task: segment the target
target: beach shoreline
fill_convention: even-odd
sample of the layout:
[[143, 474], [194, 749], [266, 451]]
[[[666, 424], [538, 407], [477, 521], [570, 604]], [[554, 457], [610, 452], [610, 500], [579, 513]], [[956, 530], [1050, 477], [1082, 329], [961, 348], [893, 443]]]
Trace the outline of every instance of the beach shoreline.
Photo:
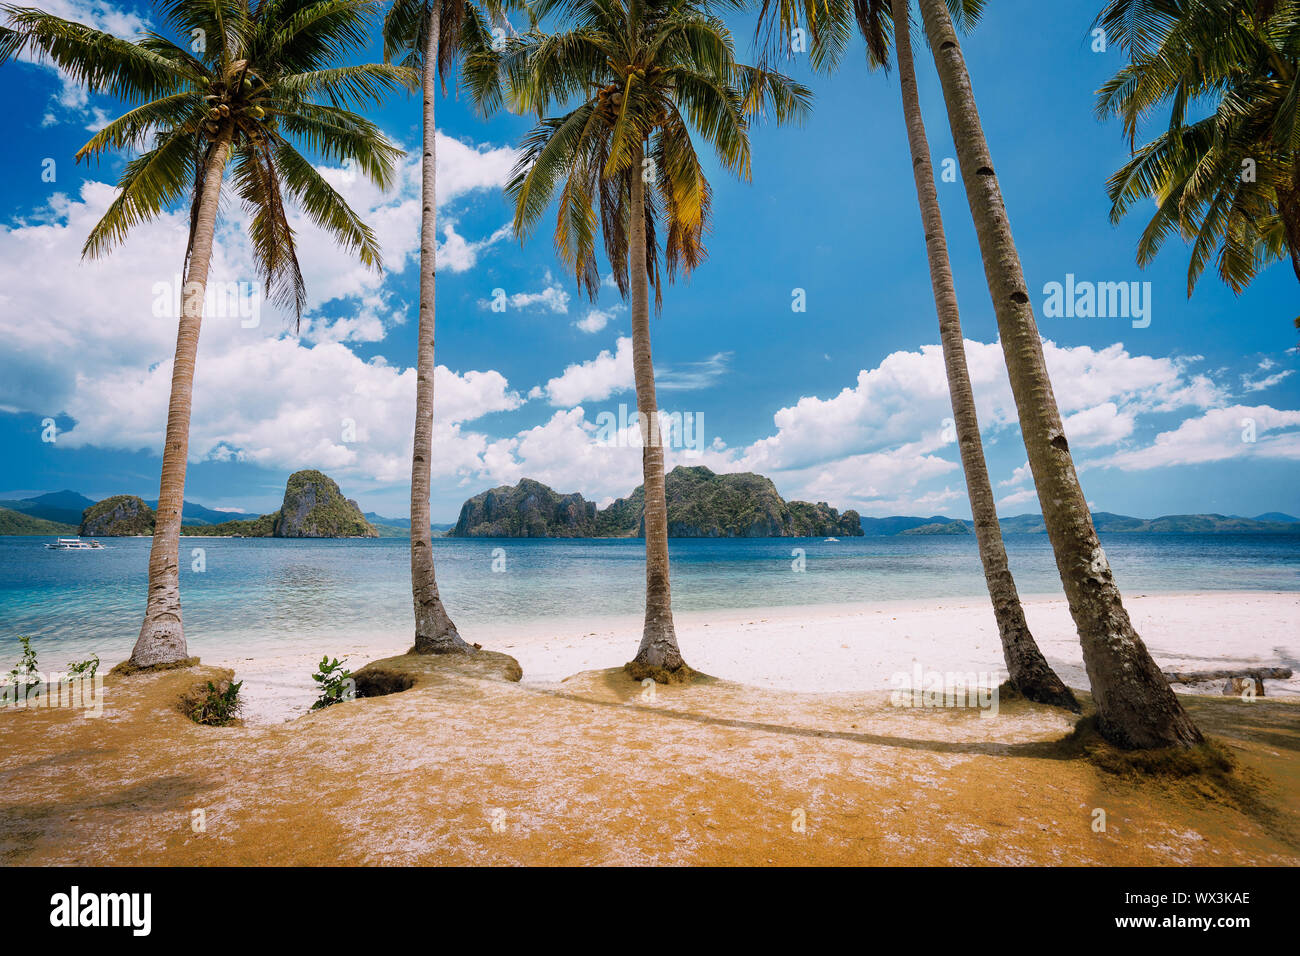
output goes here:
[[[180, 700], [232, 673], [209, 665], [106, 678], [102, 714], [90, 720], [73, 707], [24, 708], [0, 716], [0, 751], [23, 785], [0, 792], [0, 861], [7, 865], [850, 865], [1295, 866], [1300, 860], [1300, 806], [1296, 804], [1300, 702], [1183, 695], [1188, 712], [1236, 769], [1193, 776], [1133, 774], [1090, 754], [1088, 722], [1065, 710], [1007, 698], [994, 713], [967, 705], [900, 706], [883, 692], [801, 694], [709, 679], [647, 689], [617, 667], [574, 674], [560, 684], [517, 683], [507, 657], [495, 653], [471, 662], [461, 656], [406, 656], [383, 666], [414, 678], [408, 688], [335, 706], [278, 725], [199, 726], [181, 713]], [[1085, 716], [1094, 712], [1091, 696], [1079, 694]]]
[[[675, 621], [683, 654], [692, 667], [709, 675], [752, 687], [803, 693], [827, 693], [888, 690], [918, 666], [927, 672], [1005, 675], [1000, 643], [989, 599], [984, 597], [676, 612]], [[1300, 672], [1300, 593], [1268, 591], [1133, 593], [1124, 599], [1131, 618], [1158, 664], [1165, 670], [1208, 670], [1232, 667], [1287, 666]], [[505, 621], [490, 631], [481, 626], [463, 630], [465, 639], [514, 656], [523, 668], [524, 684], [546, 686], [581, 672], [621, 666], [634, 655], [642, 631], [639, 615]], [[244, 683], [245, 717], [251, 723], [279, 723], [304, 714], [316, 696], [310, 676], [323, 654], [345, 658], [353, 671], [369, 661], [406, 652], [412, 640], [408, 634], [388, 633], [362, 636], [347, 642], [295, 639], [296, 649], [251, 657], [245, 652], [202, 655], [204, 663], [233, 669]], [[1088, 689], [1079, 642], [1063, 596], [1031, 595], [1022, 598], [1028, 622], [1048, 661], [1071, 688]], [[1266, 697], [1300, 697], [1300, 675], [1287, 680], [1265, 680]], [[1179, 692], [1208, 692], [1179, 685]]]

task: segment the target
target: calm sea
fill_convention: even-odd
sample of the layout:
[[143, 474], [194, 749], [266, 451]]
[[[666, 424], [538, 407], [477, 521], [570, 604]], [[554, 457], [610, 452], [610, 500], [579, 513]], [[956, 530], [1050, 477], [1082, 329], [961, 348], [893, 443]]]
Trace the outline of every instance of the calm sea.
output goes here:
[[[214, 656], [237, 647], [327, 645], [331, 639], [411, 634], [408, 543], [405, 539], [349, 540], [187, 539], [182, 541], [182, 599], [191, 653]], [[985, 589], [973, 537], [886, 537], [825, 542], [820, 539], [674, 540], [671, 546], [674, 606], [682, 611], [977, 596]], [[635, 614], [642, 610], [643, 554], [640, 540], [433, 540], [440, 587], [451, 613], [463, 630], [499, 622]], [[17, 635], [29, 635], [50, 666], [95, 652], [109, 664], [126, 657], [137, 635], [144, 604], [149, 539], [106, 539], [106, 549], [79, 553], [47, 550], [43, 537], [0, 537], [0, 665], [17, 660]], [[1121, 588], [1128, 592], [1239, 590], [1300, 590], [1300, 536], [1113, 535], [1103, 540]], [[1021, 594], [1057, 594], [1061, 588], [1048, 542], [1043, 535], [1011, 535], [1006, 545]], [[202, 548], [204, 571], [193, 570], [195, 548]], [[795, 573], [796, 549], [802, 549], [806, 570]]]

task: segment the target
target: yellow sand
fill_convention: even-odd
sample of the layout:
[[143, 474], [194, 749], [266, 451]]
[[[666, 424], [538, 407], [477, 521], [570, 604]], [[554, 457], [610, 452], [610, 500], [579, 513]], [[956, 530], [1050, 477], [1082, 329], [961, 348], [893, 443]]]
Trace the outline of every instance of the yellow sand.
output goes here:
[[[1196, 720], [1229, 747], [1259, 799], [1237, 800], [1196, 782], [1151, 782], [1112, 776], [1058, 745], [1074, 726], [1071, 714], [1004, 701], [997, 717], [982, 718], [970, 710], [904, 710], [890, 706], [887, 694], [807, 694], [717, 682], [657, 689], [653, 701], [617, 670], [592, 671], [549, 685], [513, 683], [439, 659], [423, 659], [416, 687], [401, 693], [339, 705], [285, 724], [210, 729], [192, 724], [173, 705], [186, 687], [224, 672], [204, 668], [108, 679], [104, 717], [92, 720], [70, 710], [0, 711], [0, 748], [5, 782], [0, 797], [0, 862], [7, 864], [1044, 864], [1300, 864], [1300, 705], [1290, 701], [1184, 698]], [[1097, 808], [1106, 811], [1106, 832], [1094, 832]], [[202, 811], [204, 832], [195, 832], [196, 811]]]

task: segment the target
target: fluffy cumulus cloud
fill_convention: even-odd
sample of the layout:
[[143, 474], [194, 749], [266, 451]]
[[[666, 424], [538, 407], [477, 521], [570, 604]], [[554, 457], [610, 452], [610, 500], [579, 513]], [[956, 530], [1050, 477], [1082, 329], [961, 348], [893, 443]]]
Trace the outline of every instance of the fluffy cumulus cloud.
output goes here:
[[508, 293], [504, 288], [493, 289], [492, 298], [479, 300], [478, 304], [480, 308], [495, 311], [513, 310], [567, 314], [571, 295], [547, 273], [544, 287], [536, 291]]
[[[961, 504], [960, 475], [951, 436], [951, 410], [941, 349], [937, 344], [891, 353], [877, 367], [860, 371], [856, 383], [827, 398], [808, 396], [774, 413], [774, 433], [735, 453], [735, 467], [778, 476], [801, 497], [820, 498], [852, 505], [872, 514], [890, 513], [910, 504], [911, 511]], [[1130, 438], [1140, 415], [1189, 408], [1201, 409], [1225, 403], [1228, 394], [1207, 375], [1193, 371], [1196, 358], [1164, 358], [1130, 354], [1120, 343], [1101, 349], [1086, 346], [1062, 347], [1045, 340], [1044, 353], [1069, 438], [1081, 450], [1113, 446]], [[966, 341], [967, 360], [982, 430], [989, 434], [1016, 427], [1017, 417], [1000, 344]], [[1029, 502], [1031, 496], [1022, 490], [1008, 494], [1005, 504]], [[1029, 478], [1027, 465], [1002, 486], [1017, 485]], [[960, 489], [935, 489], [934, 484], [956, 479]]]
[[[944, 436], [951, 409], [941, 349], [937, 344], [890, 354], [875, 368], [860, 372], [855, 386], [845, 388], [831, 398], [806, 397], [774, 414], [775, 434], [754, 444], [746, 457], [754, 467], [772, 469], [800, 468], [867, 450], [917, 447], [928, 453], [946, 443]], [[1050, 376], [1057, 385], [1057, 398], [1071, 441], [1099, 443], [1127, 436], [1137, 414], [1192, 406], [1205, 407], [1225, 401], [1226, 394], [1207, 376], [1190, 372], [1191, 360], [1130, 355], [1119, 343], [1100, 350], [1088, 346], [1062, 347], [1046, 340], [1044, 350]], [[966, 341], [965, 349], [981, 427], [987, 432], [1016, 424], [1017, 417], [1000, 344]]]
[[1233, 405], [1229, 407], [1214, 409], [1184, 421], [1177, 428], [1159, 433], [1150, 445], [1121, 451], [1095, 462], [1096, 466], [1116, 467], [1128, 470], [1141, 470], [1178, 465], [1198, 464], [1247, 458], [1300, 459], [1300, 411], [1282, 411], [1266, 405], [1256, 406]]
[[[272, 468], [321, 467], [361, 483], [396, 484], [407, 479], [414, 371], [357, 354], [357, 345], [378, 343], [415, 308], [385, 283], [417, 262], [420, 170], [414, 158], [403, 163], [394, 189], [384, 192], [338, 169], [323, 170], [375, 230], [386, 253], [385, 275], [364, 270], [309, 223], [297, 220], [300, 255], [313, 298], [296, 335], [290, 317], [257, 305], [251, 259], [237, 208], [221, 226], [212, 264], [213, 306], [206, 314], [194, 395], [191, 456], [198, 461], [239, 459]], [[0, 229], [0, 332], [6, 344], [0, 408], [73, 419], [60, 444], [155, 450], [161, 445], [175, 337], [175, 296], [186, 233], [184, 214], [171, 213], [136, 231], [121, 251], [102, 261], [81, 261], [81, 241], [115, 195], [111, 185], [86, 181], [76, 195], [55, 194], [46, 207]], [[785, 495], [878, 514], [965, 510], [941, 349], [927, 345], [889, 354], [836, 393], [806, 396], [773, 412], [770, 426], [750, 443], [731, 447], [697, 421], [667, 448], [667, 464], [703, 464], [722, 472], [755, 471], [771, 476]], [[1247, 402], [1199, 367], [1199, 358], [1135, 355], [1119, 344], [1101, 348], [1043, 344], [1067, 434], [1081, 468], [1145, 470], [1250, 457], [1289, 460], [1300, 458], [1300, 413]], [[639, 433], [634, 419], [620, 418], [613, 441], [600, 419], [621, 405], [634, 407], [631, 339], [623, 336], [591, 358], [572, 362], [529, 393], [545, 420], [503, 432], [484, 416], [519, 409], [526, 401], [499, 372], [438, 369], [435, 476], [456, 486], [512, 482], [525, 475], [605, 502], [640, 484]], [[456, 199], [500, 186], [513, 162], [513, 150], [481, 147], [444, 137], [439, 139], [443, 269], [468, 268], [510, 235], [507, 226], [479, 238], [461, 236], [454, 220]], [[991, 443], [1015, 436], [1017, 418], [999, 344], [966, 341], [968, 364], [982, 428]], [[714, 387], [730, 369], [730, 352], [656, 370], [663, 394]], [[569, 297], [548, 275], [541, 290], [508, 296], [510, 307], [567, 313]], [[1033, 507], [1032, 477], [1024, 464], [998, 482], [1002, 508]], [[1243, 378], [1236, 392], [1252, 395], [1281, 381], [1277, 365], [1266, 359]], [[590, 312], [576, 322], [586, 332], [607, 326], [610, 317]]]
[[589, 401], [600, 401], [618, 393], [630, 390], [634, 385], [631, 337], [619, 337], [614, 351], [603, 350], [594, 359], [569, 366], [558, 376], [549, 380], [546, 384], [533, 390], [529, 397], [545, 397], [552, 405], [570, 407]]
[[[292, 318], [261, 302], [239, 208], [233, 204], [217, 233], [195, 385], [190, 453], [193, 460], [238, 458], [276, 468], [320, 467], [379, 481], [398, 481], [409, 469], [410, 426], [415, 392], [414, 370], [362, 359], [350, 345], [382, 341], [391, 327], [407, 320], [407, 304], [387, 288], [385, 277], [400, 274], [418, 258], [419, 160], [404, 161], [394, 188], [386, 192], [338, 168], [322, 170], [376, 233], [385, 253], [385, 275], [366, 270], [302, 217], [293, 220], [311, 302], [296, 336]], [[9, 410], [71, 417], [75, 424], [59, 436], [62, 445], [154, 450], [161, 446], [172, 363], [181, 261], [187, 230], [183, 212], [168, 213], [134, 231], [123, 247], [102, 261], [82, 261], [80, 246], [117, 191], [110, 185], [88, 180], [75, 196], [55, 194], [46, 208], [0, 229], [0, 332], [6, 343], [0, 405]], [[488, 438], [463, 427], [484, 414], [517, 408], [523, 401], [497, 371], [454, 371], [437, 369], [439, 475], [480, 472]], [[477, 147], [439, 136], [440, 205], [447, 206], [472, 191], [500, 186], [513, 160], [513, 150]], [[477, 242], [463, 242], [450, 225], [444, 232], [444, 267], [457, 270], [507, 234], [500, 231]]]
[[562, 492], [580, 491], [587, 496], [603, 500], [626, 494], [641, 483], [641, 452], [625, 441], [603, 444], [597, 440], [595, 423], [588, 420], [584, 408], [580, 407], [557, 411], [544, 423], [492, 444], [483, 456], [493, 483], [514, 483], [522, 477], [530, 477], [548, 484]]
[[[807, 396], [773, 414], [771, 433], [743, 447], [730, 448], [716, 436], [697, 434], [695, 443], [672, 442], [666, 450], [667, 463], [705, 464], [720, 472], [755, 471], [770, 475], [787, 497], [826, 501], [872, 514], [928, 514], [965, 510], [965, 493], [951, 428], [949, 398], [939, 345], [890, 354], [877, 366], [860, 372], [855, 383], [828, 397]], [[1296, 413], [1231, 404], [1232, 392], [1196, 368], [1200, 358], [1133, 355], [1121, 345], [1061, 347], [1049, 341], [1043, 346], [1068, 435], [1081, 468], [1103, 466], [1142, 469], [1250, 454], [1276, 458], [1296, 457], [1299, 444]], [[621, 337], [613, 349], [572, 365], [530, 394], [561, 407], [547, 423], [491, 445], [483, 458], [493, 481], [512, 482], [527, 474], [565, 490], [579, 489], [597, 498], [623, 494], [640, 482], [639, 456], [625, 452], [637, 444], [634, 425], [614, 449], [600, 437], [597, 417], [610, 411], [609, 399], [633, 394], [630, 339]], [[1017, 416], [999, 344], [966, 341], [974, 393], [986, 441], [996, 441], [1000, 432], [1017, 439]], [[1037, 503], [1027, 462], [999, 483], [1003, 509], [1033, 510]], [[711, 379], [726, 356], [683, 367], [682, 381]], [[1184, 424], [1152, 438], [1151, 421], [1165, 421], [1182, 415]], [[1248, 418], [1253, 424], [1253, 441], [1242, 441]], [[673, 370], [659, 369], [659, 379], [670, 378]]]
[[[398, 370], [378, 361], [364, 362], [341, 343], [327, 343], [308, 348], [288, 338], [270, 338], [205, 356], [196, 375], [190, 450], [192, 460], [237, 458], [254, 464], [285, 469], [316, 467], [385, 482], [400, 481], [408, 473], [416, 379], [413, 369]], [[77, 392], [76, 426], [59, 438], [67, 446], [110, 443], [119, 447], [155, 449], [162, 445], [172, 367], [170, 360], [145, 370], [129, 369], [85, 379]], [[435, 378], [438, 401], [436, 474], [450, 477], [478, 469], [486, 438], [462, 431], [462, 424], [490, 412], [516, 408], [521, 401], [498, 372], [470, 372], [459, 375], [439, 366]]]
[[589, 334], [594, 334], [604, 329], [610, 321], [614, 319], [616, 313], [625, 309], [621, 304], [617, 304], [606, 310], [592, 308], [585, 317], [573, 323], [579, 330]]
[[1037, 493], [1032, 487], [1019, 489], [1007, 495], [996, 502], [996, 507], [1003, 512], [1007, 512], [1007, 510], [1037, 503]]

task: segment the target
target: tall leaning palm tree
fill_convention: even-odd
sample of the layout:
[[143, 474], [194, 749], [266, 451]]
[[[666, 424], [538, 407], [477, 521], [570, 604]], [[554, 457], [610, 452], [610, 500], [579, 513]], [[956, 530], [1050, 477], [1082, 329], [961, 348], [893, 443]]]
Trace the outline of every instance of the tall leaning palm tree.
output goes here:
[[911, 44], [909, 0], [890, 0], [899, 77], [913, 170], [924, 229], [933, 290], [939, 321], [942, 347], [959, 448], [982, 563], [998, 626], [1009, 677], [1016, 688], [1031, 700], [1079, 710], [1077, 701], [1047, 662], [1030, 631], [1008, 563], [981, 440], [975, 402], [968, 371], [958, 305], [926, 132], [919, 101]]
[[[766, 47], [771, 54], [786, 46], [791, 30], [799, 23], [808, 24], [811, 60], [820, 69], [838, 64], [855, 24], [865, 43], [870, 67], [888, 67], [890, 33], [894, 34], [905, 121], [923, 227], [958, 447], [978, 546], [1011, 684], [1029, 700], [1079, 710], [1073, 694], [1050, 667], [1032, 635], [1009, 567], [984, 454], [974, 397], [969, 376], [957, 299], [923, 118], [920, 109], [910, 37], [910, 0], [832, 0], [765, 0], [759, 15], [757, 35], [767, 34]], [[952, 0], [951, 8], [970, 24], [979, 14], [979, 3], [972, 0]]]
[[[809, 105], [809, 91], [780, 74], [735, 62], [731, 34], [705, 1], [696, 0], [542, 0], [533, 7], [539, 19], [555, 13], [562, 29], [552, 36], [533, 31], [507, 48], [501, 65], [516, 107], [535, 112], [541, 121], [526, 139], [508, 191], [516, 202], [515, 229], [522, 239], [537, 223], [559, 189], [555, 242], [558, 254], [594, 301], [600, 281], [595, 244], [598, 229], [618, 288], [631, 305], [634, 374], [643, 458], [646, 597], [643, 633], [638, 652], [625, 668], [633, 678], [670, 682], [690, 677], [677, 642], [671, 607], [664, 465], [649, 328], [649, 287], [655, 288], [657, 310], [662, 302], [659, 231], [665, 235], [662, 259], [670, 280], [679, 269], [688, 274], [705, 258], [703, 238], [709, 222], [711, 190], [692, 139], [692, 131], [710, 147], [723, 168], [742, 179], [750, 177], [749, 125], [753, 118], [768, 112], [779, 122], [804, 117]], [[574, 103], [563, 116], [543, 118], [550, 108]]]
[[1137, 749], [1194, 745], [1203, 739], [1133, 627], [1098, 537], [1074, 466], [1047, 370], [1030, 297], [954, 24], [945, 0], [919, 0], [923, 21], [940, 78], [953, 137], [982, 256], [1027, 455], [1058, 568], [1080, 639], [1102, 734], [1118, 745]]
[[415, 628], [414, 651], [418, 653], [472, 653], [475, 649], [460, 636], [444, 605], [437, 586], [432, 550], [430, 499], [435, 373], [436, 257], [437, 246], [436, 157], [436, 110], [439, 81], [443, 84], [458, 59], [464, 62], [467, 84], [479, 106], [495, 106], [501, 97], [495, 85], [493, 30], [506, 28], [505, 12], [523, 5], [515, 0], [487, 0], [478, 6], [466, 0], [394, 0], [383, 22], [384, 61], [399, 58], [404, 66], [420, 71], [422, 99], [422, 201], [417, 358], [417, 386], [412, 463], [410, 515], [411, 570]]
[[373, 102], [410, 79], [409, 71], [387, 65], [339, 65], [362, 44], [375, 7], [369, 0], [244, 0], [157, 0], [154, 8], [189, 49], [153, 31], [132, 42], [35, 9], [7, 7], [8, 31], [1, 36], [6, 56], [28, 51], [51, 61], [93, 92], [112, 94], [132, 107], [97, 133], [77, 154], [79, 160], [118, 150], [137, 150], [119, 178], [119, 193], [85, 242], [83, 256], [104, 256], [137, 227], [187, 198], [191, 226], [184, 254], [184, 283], [173, 369], [155, 529], [151, 546], [145, 619], [128, 663], [138, 668], [172, 665], [188, 659], [180, 599], [178, 556], [195, 364], [216, 224], [226, 170], [247, 213], [250, 244], [269, 299], [300, 316], [307, 297], [286, 204], [286, 193], [313, 222], [370, 267], [381, 267], [375, 236], [300, 150], [302, 146], [326, 160], [354, 164], [382, 188], [390, 184], [398, 151], [371, 122], [346, 109], [345, 104]]
[[[1169, 110], [1168, 127], [1139, 148], [1107, 184], [1116, 223], [1136, 205], [1154, 201], [1156, 207], [1138, 243], [1137, 262], [1144, 266], [1153, 260], [1168, 237], [1177, 234], [1191, 243], [1187, 295], [1213, 258], [1222, 281], [1239, 294], [1263, 268], [1287, 256], [1300, 280], [1300, 42], [1300, 0], [1163, 0], [1110, 0], [1096, 21], [1131, 60], [1099, 90], [1097, 108], [1099, 117], [1119, 116], [1131, 146], [1143, 121], [1162, 106]], [[1214, 105], [1207, 115], [1192, 120], [1187, 116], [1191, 104]]]

